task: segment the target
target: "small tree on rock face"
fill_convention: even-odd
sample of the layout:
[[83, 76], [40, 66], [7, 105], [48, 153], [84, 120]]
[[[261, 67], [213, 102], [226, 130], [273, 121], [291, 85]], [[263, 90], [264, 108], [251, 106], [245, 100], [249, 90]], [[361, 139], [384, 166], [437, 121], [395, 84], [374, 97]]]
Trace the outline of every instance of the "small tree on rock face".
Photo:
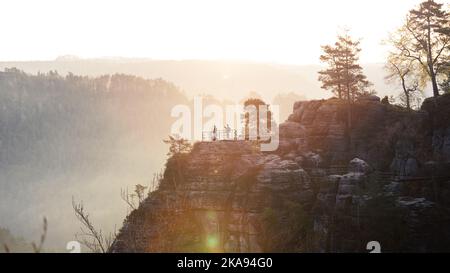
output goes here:
[[169, 139], [165, 140], [163, 140], [163, 142], [170, 145], [168, 154], [166, 154], [170, 157], [185, 153], [187, 153], [191, 151], [192, 147], [191, 143], [187, 140], [182, 138], [180, 138], [173, 136], [169, 136]]
[[[148, 187], [140, 184], [136, 184], [135, 187], [134, 193], [129, 194], [131, 193], [128, 192], [128, 188], [124, 190], [122, 188], [121, 191], [121, 197], [124, 202], [128, 205], [131, 210], [135, 210], [136, 209], [144, 202], [145, 196], [146, 191]], [[137, 206], [135, 203], [135, 199], [137, 199]]]
[[175, 190], [177, 189], [177, 184], [184, 181], [184, 176], [182, 171], [183, 163], [186, 158], [187, 157], [183, 157], [188, 154], [192, 149], [192, 144], [186, 139], [170, 136], [168, 140], [163, 140], [163, 142], [170, 145], [168, 154], [166, 154], [170, 157], [166, 165], [173, 161], [176, 164], [175, 173], [171, 182]]

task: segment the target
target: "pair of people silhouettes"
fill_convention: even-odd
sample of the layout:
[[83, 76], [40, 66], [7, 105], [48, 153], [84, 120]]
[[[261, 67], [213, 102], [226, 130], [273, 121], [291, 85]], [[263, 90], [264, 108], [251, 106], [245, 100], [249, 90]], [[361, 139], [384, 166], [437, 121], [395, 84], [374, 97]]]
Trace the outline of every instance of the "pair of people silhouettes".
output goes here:
[[[231, 128], [228, 124], [224, 127], [225, 135], [225, 139], [227, 140], [231, 139]], [[216, 141], [218, 138], [218, 131], [216, 126], [215, 124], [212, 132], [212, 136], [211, 137], [212, 141]], [[236, 136], [235, 137], [236, 139]]]

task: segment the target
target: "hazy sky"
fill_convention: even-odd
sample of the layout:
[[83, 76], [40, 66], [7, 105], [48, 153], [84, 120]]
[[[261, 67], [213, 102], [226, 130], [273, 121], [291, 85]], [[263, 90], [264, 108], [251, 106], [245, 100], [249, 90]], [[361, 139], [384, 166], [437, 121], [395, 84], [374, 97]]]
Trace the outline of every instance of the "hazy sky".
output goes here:
[[400, 26], [407, 12], [422, 0], [297, 0], [291, 1], [275, 0], [271, 1], [257, 0], [160, 0], [156, 1], [144, 0], [69, 0], [6, 0], [1, 2], [0, 15], [1, 34], [0, 51], [0, 60], [50, 60], [62, 55], [75, 55], [86, 58], [111, 56], [140, 57], [159, 59], [240, 59], [264, 62], [299, 64], [317, 63], [320, 52], [320, 45], [333, 42], [337, 32], [345, 27], [350, 27], [354, 36], [362, 38], [362, 62], [382, 62], [385, 49], [380, 45], [380, 41], [386, 38], [388, 32]]

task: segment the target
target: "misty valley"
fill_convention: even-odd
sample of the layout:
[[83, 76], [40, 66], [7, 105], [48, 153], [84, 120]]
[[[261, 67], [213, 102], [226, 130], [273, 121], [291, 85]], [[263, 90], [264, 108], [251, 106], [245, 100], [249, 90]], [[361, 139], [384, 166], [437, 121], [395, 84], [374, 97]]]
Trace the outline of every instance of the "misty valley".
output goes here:
[[[3, 41], [0, 45], [0, 254], [0, 258], [16, 253], [34, 253], [30, 257], [61, 257], [60, 253], [87, 253], [68, 257], [94, 257], [117, 268], [138, 264], [160, 265], [177, 271], [278, 270], [284, 265], [303, 271], [304, 253], [450, 253], [450, 4], [444, 0], [365, 1], [349, 0], [283, 1], [209, 1], [205, 0], [99, 1], [39, 1], [21, 0], [2, 3], [0, 19]], [[121, 262], [124, 256], [145, 257], [145, 262]], [[321, 259], [315, 265], [316, 270], [323, 264], [338, 265]], [[115, 253], [133, 253], [139, 255], [119, 255]], [[344, 254], [337, 259], [345, 264]], [[383, 264], [371, 261], [364, 264]]]
[[[66, 251], [66, 244], [75, 239], [74, 235], [80, 231], [79, 223], [73, 211], [72, 200], [83, 203], [92, 214], [93, 221], [107, 233], [113, 233], [119, 229], [124, 218], [132, 207], [122, 199], [123, 193], [132, 194], [136, 185], [143, 185], [148, 190], [154, 190], [157, 186], [154, 178], [161, 174], [167, 157], [168, 146], [162, 142], [170, 133], [171, 126], [178, 118], [171, 116], [172, 108], [177, 105], [194, 106], [195, 100], [189, 99], [182, 90], [170, 82], [160, 79], [149, 80], [139, 77], [123, 74], [104, 75], [96, 77], [78, 76], [71, 73], [61, 75], [54, 71], [32, 75], [15, 68], [6, 68], [0, 75], [0, 186], [0, 212], [3, 220], [0, 224], [2, 241], [8, 245], [11, 251], [21, 251], [32, 252], [31, 242], [39, 239], [42, 232], [42, 218], [47, 217], [49, 227], [46, 239], [46, 251]], [[292, 93], [274, 98], [287, 109], [291, 108], [294, 100], [302, 98]], [[228, 105], [230, 101], [217, 99], [212, 96], [197, 97], [206, 106], [213, 104]]]
[[[140, 184], [149, 184], [154, 174], [162, 168], [166, 151], [161, 139], [168, 135], [172, 117], [165, 118], [158, 113], [169, 113], [173, 102], [185, 103], [186, 98], [174, 85], [161, 80], [146, 80], [132, 76], [118, 75], [90, 78], [70, 75], [63, 77], [53, 73], [31, 76], [17, 70], [8, 70], [0, 74], [1, 95], [0, 134], [2, 152], [0, 156], [1, 206], [2, 219], [9, 219], [3, 226], [16, 230], [16, 236], [25, 236], [29, 240], [40, 237], [42, 217], [46, 216], [50, 222], [47, 243], [56, 249], [65, 250], [66, 244], [79, 229], [71, 207], [72, 197], [83, 199], [87, 205], [98, 211], [95, 215], [101, 225], [113, 227], [120, 224], [126, 213], [126, 205], [120, 200], [120, 189]], [[109, 199], [118, 201], [110, 203]]]

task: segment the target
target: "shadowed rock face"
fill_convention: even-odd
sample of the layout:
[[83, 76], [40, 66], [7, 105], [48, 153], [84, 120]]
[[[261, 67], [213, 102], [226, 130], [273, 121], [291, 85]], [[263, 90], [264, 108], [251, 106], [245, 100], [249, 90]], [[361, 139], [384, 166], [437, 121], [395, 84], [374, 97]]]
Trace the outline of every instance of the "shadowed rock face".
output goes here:
[[[304, 129], [304, 136], [302, 140], [290, 137], [284, 138], [285, 142], [293, 143], [298, 142], [303, 144], [294, 147], [300, 154], [311, 151], [321, 153], [325, 165], [345, 165], [353, 158], [361, 158], [377, 169], [387, 170], [391, 165], [393, 158], [397, 159], [397, 163], [393, 165], [393, 171], [400, 172], [407, 159], [417, 157], [423, 148], [421, 143], [425, 133], [421, 127], [427, 116], [427, 112], [409, 112], [390, 105], [385, 105], [373, 100], [364, 100], [355, 104], [352, 110], [351, 130], [348, 134], [347, 125], [347, 108], [345, 102], [337, 99], [332, 99], [324, 101], [298, 102], [294, 105], [294, 111], [287, 122], [301, 125]], [[293, 133], [283, 133], [288, 137]], [[293, 125], [288, 128], [295, 128]]]
[[280, 147], [275, 153], [262, 153], [255, 142], [229, 141], [196, 143], [190, 153], [172, 157], [168, 162], [159, 189], [149, 195], [143, 204], [129, 215], [110, 251], [115, 252], [259, 252], [357, 252], [366, 251], [367, 241], [380, 241], [383, 251], [450, 251], [449, 216], [450, 179], [449, 160], [450, 105], [450, 95], [426, 101], [421, 112], [410, 112], [391, 105], [385, 105], [374, 99], [358, 101], [352, 109], [351, 131], [347, 130], [347, 109], [345, 103], [336, 99], [319, 101], [297, 102], [287, 122], [280, 125]]
[[[169, 251], [238, 252], [260, 252], [264, 250], [261, 240], [261, 216], [265, 208], [272, 206], [275, 199], [312, 201], [313, 195], [308, 175], [294, 161], [281, 159], [277, 154], [262, 154], [254, 143], [241, 141], [239, 142], [209, 142], [197, 143], [191, 152], [178, 162], [173, 158], [168, 163], [164, 178], [158, 191], [151, 194], [138, 210], [131, 213], [111, 250], [116, 252], [129, 251]], [[175, 246], [169, 244], [171, 235], [177, 236]], [[158, 237], [161, 232], [168, 232], [167, 237]], [[183, 164], [182, 168], [177, 168], [177, 163]], [[146, 223], [145, 219], [157, 219]], [[183, 237], [185, 232], [189, 232], [189, 236]], [[139, 240], [131, 239], [135, 234]], [[179, 219], [173, 221], [174, 216]], [[146, 234], [145, 239], [141, 234]]]

